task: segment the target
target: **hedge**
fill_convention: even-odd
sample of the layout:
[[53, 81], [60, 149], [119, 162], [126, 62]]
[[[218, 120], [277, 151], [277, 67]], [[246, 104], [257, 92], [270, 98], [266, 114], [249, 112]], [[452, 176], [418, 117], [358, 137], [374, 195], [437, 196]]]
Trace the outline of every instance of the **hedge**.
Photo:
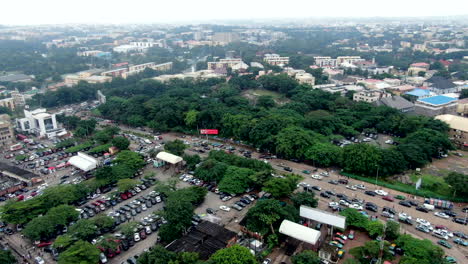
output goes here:
[[[432, 191], [424, 190], [416, 190], [414, 186], [407, 185], [402, 183], [392, 183], [380, 180], [377, 180], [377, 185], [385, 187], [391, 189], [426, 198], [436, 198], [449, 201], [456, 202], [468, 202], [468, 198], [452, 197], [438, 194]], [[341, 175], [359, 180], [367, 182], [372, 184], [376, 184], [375, 179], [356, 175], [344, 172], [340, 172]]]
[[70, 153], [72, 153], [80, 151], [93, 146], [93, 143], [89, 141], [83, 143], [69, 148], [65, 150], [65, 152]]
[[107, 144], [103, 145], [97, 146], [93, 148], [89, 151], [92, 154], [104, 152], [107, 152], [108, 151], [111, 146], [112, 148], [112, 144]]

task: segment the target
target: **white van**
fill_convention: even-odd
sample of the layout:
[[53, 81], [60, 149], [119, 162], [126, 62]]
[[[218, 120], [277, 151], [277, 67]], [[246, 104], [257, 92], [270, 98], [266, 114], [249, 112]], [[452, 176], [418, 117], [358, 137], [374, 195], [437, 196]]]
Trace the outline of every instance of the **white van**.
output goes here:
[[428, 204], [424, 203], [423, 206], [425, 208], [428, 210], [433, 211], [435, 210], [435, 206], [433, 205]]

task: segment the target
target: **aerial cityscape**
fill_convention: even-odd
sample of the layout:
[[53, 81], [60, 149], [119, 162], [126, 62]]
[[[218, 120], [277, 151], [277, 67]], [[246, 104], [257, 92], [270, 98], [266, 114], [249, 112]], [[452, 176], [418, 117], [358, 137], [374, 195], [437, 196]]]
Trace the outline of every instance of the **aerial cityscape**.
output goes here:
[[415, 2], [398, 14], [403, 1], [396, 1], [400, 6], [358, 8], [346, 1], [336, 12], [319, 8], [331, 7], [330, 3], [319, 3], [311, 14], [312, 3], [294, 0], [286, 7], [243, 1], [226, 5], [209, 0], [185, 3], [165, 3], [140, 6], [143, 0], [136, 0], [134, 5], [113, 7], [110, 1], [85, 1], [76, 9], [61, 1], [34, 1], [26, 13], [20, 13], [21, 3], [6, 4], [0, 23], [0, 264], [328, 264], [429, 264], [468, 263], [468, 27], [467, 2], [451, 1], [417, 7]]

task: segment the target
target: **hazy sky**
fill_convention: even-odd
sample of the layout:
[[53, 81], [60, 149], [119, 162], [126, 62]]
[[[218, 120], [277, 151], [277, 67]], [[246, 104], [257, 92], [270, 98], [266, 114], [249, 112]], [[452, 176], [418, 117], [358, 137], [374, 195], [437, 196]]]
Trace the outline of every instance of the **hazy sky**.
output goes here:
[[0, 24], [50, 24], [73, 23], [143, 23], [188, 22], [207, 21], [211, 19], [243, 19], [321, 17], [336, 17], [413, 16], [437, 16], [468, 15], [468, 0], [337, 0], [234, 0], [230, 1], [222, 0], [77, 0], [1, 0], [0, 9]]

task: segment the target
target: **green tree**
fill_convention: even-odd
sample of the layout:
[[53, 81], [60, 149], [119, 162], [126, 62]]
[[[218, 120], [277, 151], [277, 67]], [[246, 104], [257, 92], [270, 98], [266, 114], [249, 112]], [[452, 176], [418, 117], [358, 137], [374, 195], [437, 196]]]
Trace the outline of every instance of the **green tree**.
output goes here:
[[278, 198], [289, 196], [297, 188], [297, 184], [298, 184], [301, 177], [297, 175], [288, 175], [283, 178], [273, 178], [265, 182], [264, 185], [263, 190], [272, 194], [273, 197]]
[[246, 168], [241, 168], [234, 166], [229, 166], [226, 170], [225, 174], [218, 186], [219, 190], [225, 192], [233, 194], [237, 194], [242, 193], [251, 185], [251, 181], [250, 176], [254, 174], [254, 171]]
[[130, 142], [127, 138], [120, 136], [116, 136], [118, 137], [114, 137], [111, 142], [113, 146], [117, 147], [120, 150], [127, 150], [130, 144]]
[[459, 99], [461, 99], [468, 98], [468, 89], [462, 89], [460, 93], [460, 95]]
[[134, 237], [132, 236], [134, 235], [136, 228], [137, 230], [138, 223], [136, 222], [127, 222], [129, 223], [124, 223], [119, 226], [118, 228], [121, 233], [128, 238]]
[[196, 165], [200, 163], [201, 161], [201, 160], [200, 156], [196, 154], [195, 155], [191, 155], [185, 154], [182, 156], [186, 164], [187, 168], [190, 170], [194, 170], [196, 169]]
[[275, 106], [276, 104], [272, 96], [266, 96], [262, 95], [264, 96], [259, 96], [257, 99], [257, 106], [259, 107], [270, 108]]
[[298, 208], [302, 205], [303, 205], [315, 208], [318, 204], [318, 200], [319, 199], [315, 198], [315, 193], [313, 192], [299, 192], [291, 195], [291, 200], [296, 208]]
[[88, 242], [79, 240], [75, 243], [66, 250], [59, 255], [58, 264], [72, 264], [76, 263], [85, 264], [91, 264], [98, 263], [99, 259], [100, 251], [95, 246]]
[[193, 127], [192, 128], [197, 124], [197, 119], [199, 112], [195, 110], [191, 110], [187, 112], [186, 111], [184, 122], [185, 120], [185, 124], [189, 127]]
[[97, 228], [99, 230], [107, 230], [111, 229], [114, 225], [115, 221], [112, 217], [102, 214], [99, 214], [93, 218], [92, 219], [92, 220], [94, 224]]
[[93, 139], [102, 144], [104, 144], [109, 143], [112, 139], [112, 135], [107, 132], [108, 131], [102, 130], [97, 132], [96, 132], [93, 137]]
[[367, 144], [353, 144], [345, 147], [343, 153], [343, 162], [344, 170], [352, 173], [356, 173], [362, 175], [372, 176], [375, 175], [377, 169], [381, 159], [381, 155], [380, 151], [377, 147]]
[[306, 159], [314, 161], [314, 165], [315, 164], [319, 166], [327, 167], [340, 164], [342, 156], [342, 148], [329, 143], [317, 143], [308, 148], [305, 154]]
[[114, 160], [112, 163], [125, 165], [125, 166], [134, 171], [135, 171], [141, 168], [145, 165], [145, 163], [142, 157], [142, 156], [135, 152], [129, 150], [125, 150], [120, 152]]
[[[369, 221], [367, 224], [366, 229], [369, 234], [370, 237], [375, 237], [383, 235], [384, 229], [384, 224], [380, 221]], [[388, 224], [390, 222], [389, 220]]]
[[450, 185], [453, 191], [454, 198], [457, 193], [460, 197], [463, 195], [467, 195], [468, 193], [468, 189], [467, 191], [466, 185], [468, 182], [468, 175], [456, 172], [450, 172], [445, 178], [445, 182]]
[[257, 262], [253, 254], [252, 255], [248, 249], [239, 245], [235, 245], [230, 247], [218, 250], [218, 251], [210, 257], [209, 263], [216, 264], [256, 264]]
[[0, 249], [0, 263], [5, 264], [13, 264], [17, 263], [16, 259], [15, 258], [11, 252], [10, 250]]
[[138, 181], [133, 179], [119, 179], [117, 183], [117, 187], [119, 192], [124, 192], [129, 190], [135, 187], [138, 183]]
[[319, 257], [318, 257], [317, 253], [311, 250], [304, 250], [304, 251], [293, 256], [292, 256], [291, 260], [293, 264], [318, 264], [321, 262]]
[[92, 220], [86, 219], [79, 219], [74, 225], [70, 226], [69, 231], [68, 231], [71, 236], [80, 240], [90, 241], [94, 238], [97, 231], [98, 230], [96, 225], [94, 224]]
[[292, 221], [297, 221], [299, 217], [297, 209], [292, 206], [287, 204], [283, 206], [278, 200], [270, 199], [260, 200], [256, 203], [254, 207], [250, 208], [246, 216], [246, 225], [248, 229], [253, 231], [258, 232], [264, 235], [269, 233], [274, 234], [276, 233], [275, 229], [279, 228], [280, 223], [285, 219]]
[[[368, 263], [368, 259], [377, 258], [379, 258], [380, 250], [380, 243], [377, 241], [368, 241], [370, 242], [366, 242], [364, 246], [357, 247], [350, 249], [349, 253], [361, 262], [364, 263]], [[383, 259], [389, 259], [389, 260], [393, 259], [393, 257], [389, 251], [389, 244], [390, 243], [386, 242], [385, 243], [383, 251]]]
[[306, 150], [312, 146], [315, 140], [314, 138], [314, 134], [311, 132], [299, 127], [295, 126], [291, 126], [281, 130], [276, 137], [276, 149], [277, 153], [289, 159], [292, 158], [305, 159]]
[[398, 222], [392, 221], [388, 221], [386, 225], [385, 233], [385, 237], [389, 239], [389, 240], [393, 240], [397, 238], [400, 234], [400, 225]]
[[182, 156], [184, 154], [184, 150], [185, 150], [187, 146], [180, 140], [176, 139], [176, 140], [168, 142], [164, 145], [164, 149], [168, 152], [178, 156]]
[[349, 258], [345, 260], [344, 263], [345, 264], [360, 264], [362, 263], [357, 260], [353, 258]]
[[446, 263], [443, 258], [445, 254], [443, 249], [438, 246], [434, 245], [430, 240], [426, 239], [422, 240], [415, 238], [410, 235], [406, 234], [401, 234], [395, 242], [397, 245], [403, 249], [405, 253], [405, 257], [410, 258], [418, 259], [420, 264], [439, 264]]
[[359, 228], [366, 228], [369, 221], [367, 217], [361, 214], [358, 210], [351, 208], [347, 208], [341, 212], [339, 214], [346, 217], [346, 224], [347, 226], [351, 226]]
[[213, 159], [207, 159], [198, 167], [195, 170], [195, 175], [196, 177], [205, 181], [211, 182], [215, 182], [219, 183], [222, 179], [224, 176], [228, 167], [228, 165], [222, 162], [217, 161]]
[[55, 240], [53, 246], [54, 247], [61, 251], [62, 251], [70, 246], [75, 242], [76, 242], [76, 239], [75, 239], [68, 234], [63, 234], [65, 235], [58, 236]]
[[168, 264], [172, 261], [176, 260], [177, 256], [176, 253], [170, 251], [159, 245], [156, 245], [154, 248], [149, 251], [143, 253], [138, 259], [138, 263], [141, 264]]

